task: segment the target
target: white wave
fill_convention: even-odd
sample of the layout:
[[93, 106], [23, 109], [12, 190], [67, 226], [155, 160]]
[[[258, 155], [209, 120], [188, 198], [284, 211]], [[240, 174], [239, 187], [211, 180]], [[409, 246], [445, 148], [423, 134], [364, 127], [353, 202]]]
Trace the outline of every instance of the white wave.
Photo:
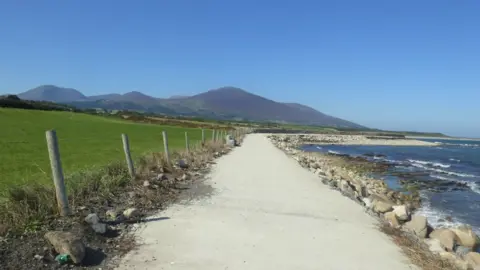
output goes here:
[[430, 177], [432, 177], [440, 180], [451, 181], [456, 181], [456, 179], [451, 178], [439, 175], [431, 174], [430, 173]]
[[423, 161], [421, 160], [408, 159], [409, 162], [414, 163], [425, 165], [433, 166], [434, 167], [448, 168], [452, 165], [446, 164], [444, 164], [436, 162]]
[[470, 189], [474, 192], [480, 194], [480, 188], [476, 182], [467, 182], [467, 187], [468, 185]]
[[318, 149], [322, 149], [322, 147], [318, 146], [315, 147]]
[[460, 162], [462, 160], [451, 158], [448, 160], [456, 162]]
[[464, 181], [451, 178], [442, 176], [441, 175], [431, 174], [430, 176], [437, 179], [443, 180], [456, 182], [460, 183], [465, 184], [474, 192], [480, 194], [480, 187], [476, 182], [468, 181]]
[[475, 175], [467, 174], [465, 174], [454, 172], [438, 169], [431, 169], [434, 171], [445, 174], [458, 176], [461, 177], [476, 177]]
[[480, 144], [470, 144], [466, 143], [462, 144], [449, 143], [445, 143], [445, 145], [455, 146], [466, 147], [479, 147], [480, 145]]
[[439, 169], [428, 167], [420, 164], [412, 163], [411, 165], [415, 167], [420, 168], [427, 170], [436, 172], [444, 174], [457, 176], [460, 177], [471, 177], [469, 178], [477, 177], [477, 176], [469, 174], [465, 174]]
[[448, 168], [452, 166], [450, 165], [439, 163], [432, 163], [432, 166], [437, 167]]
[[430, 162], [418, 160], [408, 159], [408, 161], [413, 163], [422, 164], [426, 165], [430, 163]]
[[341, 153], [336, 151], [330, 150], [328, 150], [328, 153], [333, 154], [340, 155]]
[[430, 202], [430, 198], [423, 192], [419, 194], [422, 198], [422, 204], [420, 208], [414, 213], [417, 215], [421, 215], [427, 218], [429, 224], [436, 228], [448, 228], [457, 227], [465, 223], [446, 212], [432, 208]]

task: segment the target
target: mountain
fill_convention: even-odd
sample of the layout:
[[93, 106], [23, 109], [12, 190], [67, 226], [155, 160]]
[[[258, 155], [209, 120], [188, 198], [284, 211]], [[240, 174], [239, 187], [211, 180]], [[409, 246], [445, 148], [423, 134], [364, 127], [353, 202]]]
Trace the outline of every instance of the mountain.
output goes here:
[[44, 85], [37, 87], [17, 95], [20, 98], [26, 100], [42, 101], [59, 102], [80, 101], [87, 100], [87, 97], [77, 90], [70, 88], [65, 88], [52, 85]]
[[184, 100], [194, 101], [202, 106], [204, 109], [230, 115], [234, 115], [251, 120], [264, 121], [273, 121], [289, 123], [293, 123], [311, 125], [322, 125], [340, 127], [344, 127], [363, 128], [363, 126], [324, 114], [314, 109], [304, 105], [293, 103], [280, 103], [248, 92], [242, 89], [231, 87], [225, 87], [213, 90], [190, 97]]
[[42, 100], [62, 103], [84, 109], [89, 108], [97, 108], [127, 110], [132, 110], [144, 112], [201, 117], [228, 120], [239, 120], [262, 121], [311, 125], [316, 125], [351, 128], [365, 128], [360, 125], [322, 113], [310, 107], [296, 103], [280, 103], [235, 87], [224, 87], [212, 90], [192, 96], [173, 96], [169, 98], [157, 98], [149, 96], [137, 91], [130, 92], [125, 94], [109, 94], [86, 97], [80, 92], [74, 89], [57, 87], [52, 85], [38, 87], [18, 95], [21, 99]]

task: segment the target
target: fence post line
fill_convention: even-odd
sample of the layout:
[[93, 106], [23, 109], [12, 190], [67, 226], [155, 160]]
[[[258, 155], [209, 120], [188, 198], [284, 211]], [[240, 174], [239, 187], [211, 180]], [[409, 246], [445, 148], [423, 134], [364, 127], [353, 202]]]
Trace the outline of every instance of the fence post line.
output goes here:
[[212, 132], [212, 142], [215, 142], [215, 129], [213, 129]]
[[205, 143], [205, 129], [202, 129], [202, 142], [201, 140], [202, 147]]
[[55, 130], [46, 131], [46, 138], [53, 179], [55, 187], [57, 202], [59, 210], [61, 216], [66, 216], [70, 214], [70, 210], [64, 181], [64, 177], [61, 162], [59, 149], [58, 142]]
[[126, 161], [128, 168], [129, 173], [132, 178], [136, 177], [135, 176], [135, 171], [133, 162], [131, 156], [130, 152], [130, 148], [128, 136], [127, 134], [123, 134], [121, 135], [122, 139], [123, 147], [125, 155]]
[[188, 154], [189, 152], [189, 145], [188, 132], [185, 132], [185, 136], [186, 150]]
[[168, 145], [168, 139], [166, 131], [162, 131], [163, 140], [165, 155], [166, 160], [169, 165], [170, 163], [170, 159]]

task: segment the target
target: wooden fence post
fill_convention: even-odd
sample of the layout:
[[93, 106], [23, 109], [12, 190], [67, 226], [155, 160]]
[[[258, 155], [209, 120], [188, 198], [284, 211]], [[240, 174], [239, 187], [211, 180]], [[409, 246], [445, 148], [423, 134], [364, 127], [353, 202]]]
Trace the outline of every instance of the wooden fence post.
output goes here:
[[167, 164], [170, 164], [170, 159], [168, 145], [168, 139], [166, 131], [162, 131], [163, 140], [164, 146], [165, 156]]
[[212, 132], [212, 142], [215, 142], [215, 129], [213, 129]]
[[201, 140], [202, 147], [205, 143], [205, 131], [206, 130], [202, 129], [202, 142]]
[[126, 161], [128, 168], [129, 173], [132, 179], [135, 177], [135, 171], [133, 162], [131, 156], [130, 151], [129, 140], [127, 134], [123, 134], [121, 135], [122, 139], [123, 147], [125, 155]]
[[188, 134], [189, 133], [185, 132], [185, 136], [186, 150], [187, 154], [189, 151], [189, 143]]
[[58, 142], [55, 130], [50, 130], [46, 132], [46, 138], [53, 179], [55, 187], [57, 202], [59, 210], [61, 216], [66, 216], [70, 214], [70, 210], [68, 202], [68, 198], [66, 192], [62, 167], [61, 162], [59, 149]]

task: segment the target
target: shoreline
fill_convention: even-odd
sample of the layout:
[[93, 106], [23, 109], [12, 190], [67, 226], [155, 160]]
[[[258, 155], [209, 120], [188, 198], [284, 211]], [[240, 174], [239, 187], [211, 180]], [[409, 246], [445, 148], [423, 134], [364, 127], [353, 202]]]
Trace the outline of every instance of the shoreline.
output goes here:
[[445, 140], [449, 140], [466, 141], [480, 141], [480, 138], [472, 138], [454, 137], [434, 137], [416, 136], [406, 136], [406, 138], [417, 139], [432, 139]]
[[[347, 135], [325, 134], [297, 134], [293, 135], [284, 135], [289, 137], [289, 141], [304, 144], [332, 145], [364, 145], [397, 146], [437, 146], [442, 144], [440, 143], [423, 141], [415, 139], [401, 138], [395, 137], [377, 136], [355, 135]], [[267, 134], [270, 136], [277, 136], [274, 134]]]
[[[480, 259], [477, 263], [473, 262], [473, 257], [480, 258], [480, 253], [475, 252], [478, 241], [478, 237], [469, 225], [460, 225], [455, 228], [440, 227], [434, 228], [429, 224], [427, 219], [418, 212], [421, 208], [422, 199], [418, 191], [413, 191], [410, 195], [406, 195], [402, 192], [393, 190], [388, 187], [385, 180], [368, 177], [368, 173], [375, 169], [366, 163], [376, 163], [370, 161], [358, 159], [350, 157], [332, 155], [320, 153], [312, 153], [299, 150], [298, 147], [302, 145], [314, 144], [359, 145], [405, 145], [405, 140], [370, 140], [364, 136], [357, 136], [355, 143], [344, 139], [347, 135], [311, 136], [281, 135], [268, 136], [274, 145], [299, 162], [301, 166], [309, 170], [320, 178], [322, 182], [365, 207], [368, 212], [376, 216], [394, 230], [400, 232], [408, 232], [409, 235], [421, 241], [424, 251], [448, 260], [459, 267], [458, 269], [467, 269], [468, 265], [475, 267], [480, 265]], [[408, 218], [399, 218], [396, 212], [398, 207], [405, 209], [408, 214]], [[411, 229], [411, 222], [419, 224], [424, 228], [419, 231]], [[433, 146], [427, 142], [417, 141], [413, 145]], [[468, 234], [470, 237], [468, 245], [466, 239], [460, 239]], [[407, 140], [410, 146], [416, 140]], [[318, 143], [314, 142], [320, 138], [324, 141]], [[391, 141], [401, 141], [400, 143], [392, 144]], [[448, 247], [447, 240], [454, 244]]]

